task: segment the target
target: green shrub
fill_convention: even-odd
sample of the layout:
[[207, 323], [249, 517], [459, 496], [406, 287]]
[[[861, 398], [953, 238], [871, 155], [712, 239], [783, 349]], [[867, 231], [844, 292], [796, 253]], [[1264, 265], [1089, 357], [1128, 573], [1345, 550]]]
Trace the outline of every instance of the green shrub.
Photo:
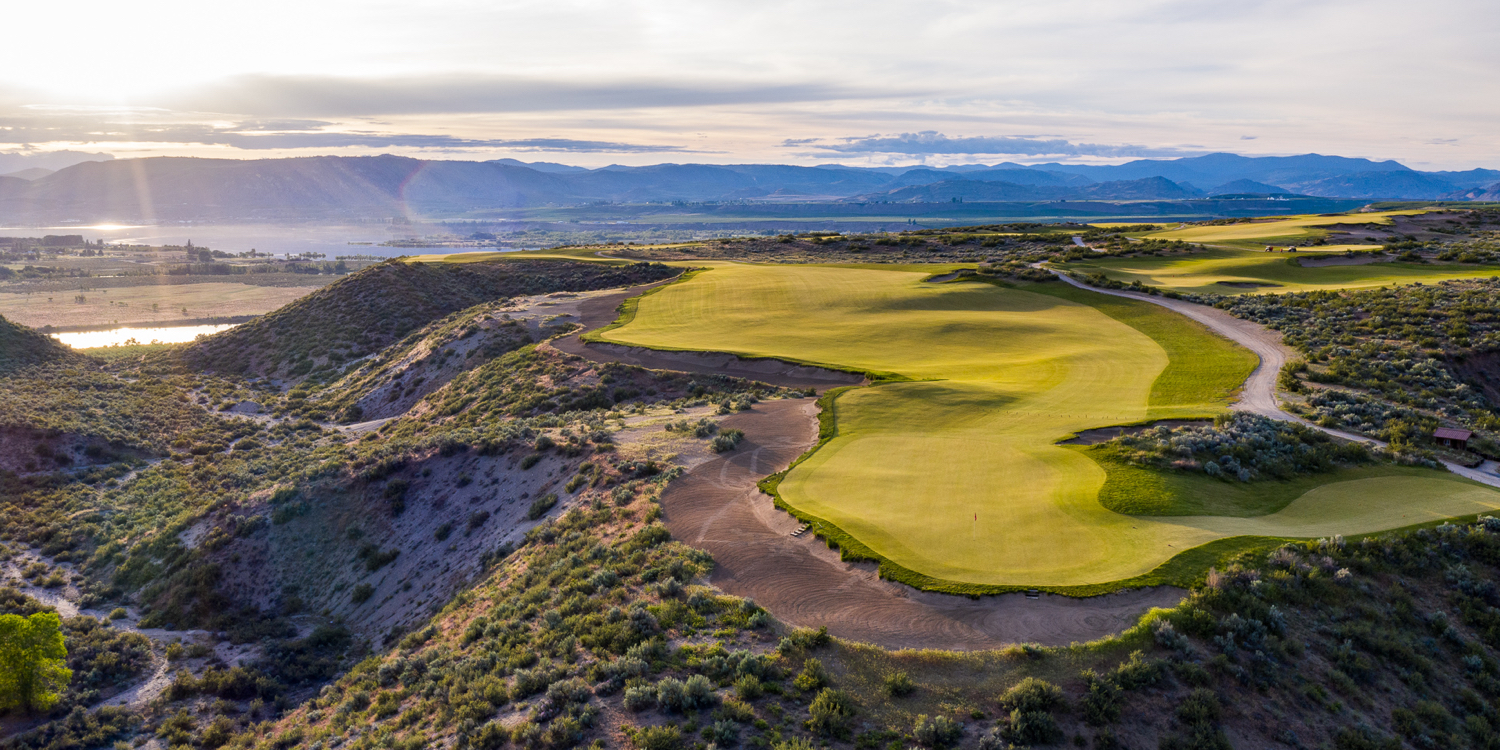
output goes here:
[[1018, 708], [1012, 710], [1002, 734], [1009, 741], [1022, 745], [1039, 745], [1054, 744], [1062, 739], [1063, 733], [1052, 715], [1044, 710], [1023, 710]]
[[1160, 680], [1162, 674], [1163, 666], [1160, 660], [1147, 660], [1141, 651], [1134, 651], [1130, 656], [1129, 660], [1116, 667], [1111, 680], [1125, 690], [1133, 690], [1154, 684]]
[[1097, 727], [1112, 724], [1117, 721], [1121, 713], [1121, 688], [1111, 680], [1102, 678], [1090, 670], [1083, 673], [1086, 687], [1082, 702], [1085, 721], [1091, 726]]
[[522, 470], [528, 470], [535, 466], [543, 457], [541, 453], [534, 453], [526, 456], [520, 461], [519, 465]]
[[886, 675], [883, 681], [883, 689], [890, 697], [902, 697], [907, 696], [915, 692], [918, 687], [907, 672], [903, 670], [899, 670]]
[[793, 679], [793, 686], [805, 692], [809, 692], [825, 686], [828, 681], [827, 673], [820, 660], [812, 657], [804, 661], [803, 670]]
[[743, 700], [752, 701], [759, 697], [762, 692], [762, 685], [760, 680], [753, 675], [746, 674], [741, 676], [735, 681], [734, 686], [737, 696]]
[[682, 738], [677, 726], [652, 726], [639, 729], [629, 736], [632, 745], [639, 750], [680, 750], [682, 743]]
[[1064, 694], [1057, 685], [1033, 677], [1027, 677], [1005, 692], [1000, 699], [1000, 705], [1007, 710], [1026, 712], [1049, 711], [1064, 705]]
[[351, 601], [356, 605], [361, 605], [370, 599], [374, 593], [374, 587], [368, 583], [362, 583], [355, 587], [351, 594]]
[[434, 534], [435, 539], [440, 542], [444, 541], [450, 536], [453, 529], [453, 524], [450, 522], [445, 522], [435, 529]]
[[628, 710], [637, 712], [648, 709], [656, 704], [656, 691], [654, 687], [641, 685], [626, 688], [623, 697], [624, 707]]
[[929, 717], [925, 715], [919, 715], [916, 720], [913, 731], [913, 737], [917, 743], [924, 747], [936, 750], [949, 747], [957, 743], [961, 737], [964, 729], [962, 724], [946, 716]]
[[475, 750], [496, 750], [506, 744], [510, 739], [510, 731], [505, 725], [494, 721], [488, 721], [479, 730], [470, 737], [469, 746]]
[[1210, 724], [1218, 721], [1222, 712], [1222, 706], [1217, 696], [1213, 691], [1206, 688], [1198, 688], [1191, 692], [1176, 709], [1176, 717], [1185, 724], [1193, 725], [1198, 724]]
[[710, 448], [716, 453], [722, 453], [732, 450], [737, 447], [744, 437], [744, 431], [736, 429], [729, 429], [722, 431], [714, 437], [710, 444]]
[[554, 493], [548, 493], [548, 494], [538, 498], [532, 503], [528, 509], [526, 516], [527, 520], [536, 520], [540, 518], [556, 505], [559, 497]]
[[843, 737], [848, 734], [856, 708], [851, 698], [845, 693], [826, 687], [814, 698], [809, 707], [810, 718], [807, 725], [810, 730], [825, 736]]

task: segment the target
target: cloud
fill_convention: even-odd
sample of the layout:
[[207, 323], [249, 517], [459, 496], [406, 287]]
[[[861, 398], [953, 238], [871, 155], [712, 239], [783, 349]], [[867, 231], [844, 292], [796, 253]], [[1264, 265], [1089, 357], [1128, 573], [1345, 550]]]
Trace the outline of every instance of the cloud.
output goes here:
[[32, 113], [20, 117], [0, 118], [0, 142], [27, 143], [61, 142], [66, 143], [168, 144], [230, 147], [250, 151], [311, 149], [322, 150], [354, 147], [377, 149], [428, 149], [452, 151], [494, 150], [498, 149], [533, 152], [614, 153], [693, 153], [682, 146], [557, 138], [467, 138], [444, 134], [335, 129], [337, 123], [308, 119], [251, 120], [231, 123], [181, 121], [194, 116], [165, 113], [164, 117], [153, 118], [97, 116], [70, 111], [66, 114]]
[[1132, 145], [1107, 145], [1071, 142], [1066, 140], [1017, 137], [949, 137], [934, 130], [888, 136], [848, 137], [835, 142], [813, 142], [809, 139], [783, 141], [784, 146], [810, 147], [827, 151], [846, 154], [963, 155], [993, 154], [1038, 156], [1155, 157], [1192, 155], [1200, 152], [1171, 148], [1154, 148]]
[[585, 82], [464, 74], [365, 79], [318, 76], [240, 75], [217, 84], [168, 95], [161, 105], [177, 111], [223, 112], [258, 117], [287, 118], [325, 118], [447, 113], [505, 113], [812, 102], [869, 97], [869, 93], [812, 83], [749, 83], [728, 81], [600, 80]]

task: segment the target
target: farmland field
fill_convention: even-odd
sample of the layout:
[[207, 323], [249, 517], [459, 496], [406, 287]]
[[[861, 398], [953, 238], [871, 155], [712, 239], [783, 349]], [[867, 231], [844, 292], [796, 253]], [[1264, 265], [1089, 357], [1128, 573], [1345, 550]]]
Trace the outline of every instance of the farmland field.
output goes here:
[[977, 586], [1036, 585], [1065, 587], [1105, 583], [1143, 575], [1183, 551], [1224, 537], [1355, 534], [1500, 508], [1500, 494], [1434, 471], [1391, 470], [1349, 478], [1338, 476], [1286, 499], [1229, 515], [1135, 516], [1112, 512], [1098, 502], [1107, 471], [1082, 451], [1055, 444], [1079, 430], [1158, 418], [1219, 414], [1254, 365], [1254, 357], [1173, 313], [1149, 305], [1048, 284], [1009, 289], [978, 282], [932, 284], [916, 269], [724, 264], [639, 299], [632, 319], [602, 335], [608, 341], [660, 348], [711, 350], [812, 362], [893, 375], [891, 382], [849, 390], [833, 401], [837, 434], [789, 472], [777, 488], [783, 500], [804, 516], [823, 520], [827, 535], [921, 576]]
[[262, 286], [231, 282], [147, 285], [60, 291], [0, 291], [0, 316], [30, 327], [84, 327], [160, 325], [180, 324], [184, 321], [263, 314], [288, 304], [316, 290], [324, 277], [313, 276], [308, 286]]

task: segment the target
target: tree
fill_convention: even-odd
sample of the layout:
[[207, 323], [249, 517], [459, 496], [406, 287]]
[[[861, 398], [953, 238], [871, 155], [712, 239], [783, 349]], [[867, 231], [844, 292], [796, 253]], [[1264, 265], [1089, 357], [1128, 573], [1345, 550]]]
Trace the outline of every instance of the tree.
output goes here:
[[59, 616], [53, 612], [41, 612], [25, 617], [14, 615], [0, 615], [0, 711], [21, 708], [31, 712], [46, 710], [56, 703], [62, 690], [71, 681], [72, 671], [65, 667], [67, 653]]

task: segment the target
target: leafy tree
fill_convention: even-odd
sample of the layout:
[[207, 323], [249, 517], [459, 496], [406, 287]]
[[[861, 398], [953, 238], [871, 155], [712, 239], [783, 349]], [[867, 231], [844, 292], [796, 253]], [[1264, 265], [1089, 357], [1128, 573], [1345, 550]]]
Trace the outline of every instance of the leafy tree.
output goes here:
[[71, 681], [72, 673], [65, 665], [67, 654], [59, 616], [52, 612], [41, 612], [25, 617], [14, 615], [0, 615], [0, 710], [23, 708], [28, 711], [41, 711], [50, 708], [59, 699], [61, 690]]

